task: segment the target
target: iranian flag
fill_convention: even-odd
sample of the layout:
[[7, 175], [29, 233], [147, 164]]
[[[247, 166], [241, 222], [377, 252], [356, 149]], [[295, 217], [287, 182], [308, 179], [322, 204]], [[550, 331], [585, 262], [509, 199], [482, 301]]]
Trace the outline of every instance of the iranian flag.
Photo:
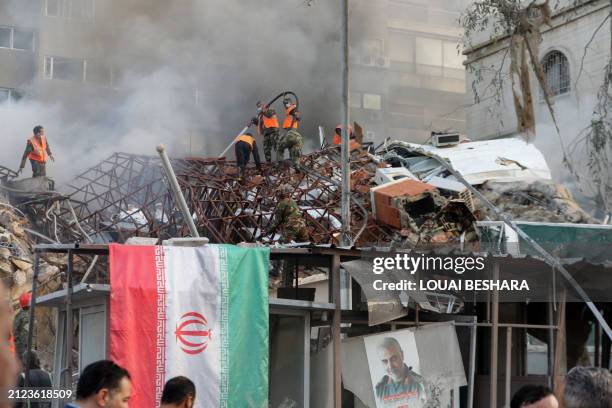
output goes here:
[[159, 407], [163, 386], [168, 379], [179, 375], [189, 377], [196, 385], [196, 407], [268, 407], [268, 278], [269, 248], [244, 248], [228, 245], [208, 245], [196, 248], [169, 246], [130, 246], [113, 244], [110, 248], [110, 273], [111, 291], [110, 314], [110, 358], [130, 371], [133, 385], [133, 394], [129, 405], [140, 408]]

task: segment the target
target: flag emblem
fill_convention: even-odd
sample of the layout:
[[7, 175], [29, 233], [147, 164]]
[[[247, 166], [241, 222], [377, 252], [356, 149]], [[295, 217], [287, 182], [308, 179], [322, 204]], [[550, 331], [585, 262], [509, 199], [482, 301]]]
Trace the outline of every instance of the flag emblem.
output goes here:
[[190, 355], [196, 355], [202, 352], [208, 347], [208, 343], [212, 340], [212, 330], [208, 328], [208, 323], [205, 317], [199, 313], [195, 312], [189, 312], [182, 316], [177, 324], [175, 334], [177, 341], [181, 343], [181, 350]]

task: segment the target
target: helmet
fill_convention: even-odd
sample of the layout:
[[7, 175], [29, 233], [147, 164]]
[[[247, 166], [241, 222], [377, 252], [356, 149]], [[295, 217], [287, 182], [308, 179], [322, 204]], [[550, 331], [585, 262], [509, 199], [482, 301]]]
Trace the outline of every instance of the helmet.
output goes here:
[[31, 292], [27, 292], [20, 295], [19, 299], [20, 307], [23, 309], [27, 308], [30, 306], [31, 300], [32, 295]]

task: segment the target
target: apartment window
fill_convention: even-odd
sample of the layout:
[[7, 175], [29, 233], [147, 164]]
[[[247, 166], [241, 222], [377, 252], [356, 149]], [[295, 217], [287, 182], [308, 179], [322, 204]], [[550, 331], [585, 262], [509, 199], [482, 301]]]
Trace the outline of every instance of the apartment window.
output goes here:
[[569, 64], [565, 55], [559, 51], [555, 51], [549, 52], [544, 58], [542, 63], [544, 70], [546, 82], [552, 95], [561, 95], [570, 91], [570, 83]]
[[0, 88], [0, 105], [9, 104], [14, 104], [20, 101], [23, 97], [23, 91], [15, 89], [9, 88]]
[[381, 110], [382, 108], [382, 96], [378, 94], [370, 94], [364, 93], [363, 96], [363, 108], [365, 109], [376, 110]]
[[12, 30], [11, 28], [0, 27], [0, 47], [7, 48], [11, 48], [11, 44]]
[[53, 17], [71, 18], [83, 20], [91, 20], [94, 18], [95, 4], [95, 0], [45, 0], [45, 12], [46, 16]]
[[44, 74], [46, 79], [54, 79], [74, 81], [83, 82], [85, 77], [85, 61], [82, 59], [59, 57], [45, 57], [44, 66]]
[[34, 31], [30, 30], [17, 28], [13, 27], [0, 27], [0, 47], [5, 48], [24, 50], [34, 50]]
[[13, 48], [17, 49], [26, 50], [34, 50], [34, 35], [33, 31], [17, 29], [13, 29]]
[[437, 39], [428, 38], [424, 38], [418, 37], [416, 40], [416, 57], [417, 63], [423, 65], [438, 66], [442, 66], [442, 41]]

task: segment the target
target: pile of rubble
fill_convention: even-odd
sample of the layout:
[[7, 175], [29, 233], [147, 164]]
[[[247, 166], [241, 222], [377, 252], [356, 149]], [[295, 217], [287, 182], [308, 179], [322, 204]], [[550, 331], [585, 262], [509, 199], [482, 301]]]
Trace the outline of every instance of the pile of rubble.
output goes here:
[[[19, 309], [19, 295], [31, 291], [33, 274], [33, 261], [32, 248], [35, 243], [27, 232], [31, 227], [30, 223], [21, 211], [10, 205], [4, 196], [0, 193], [0, 278], [9, 290], [12, 305], [16, 313]], [[42, 364], [50, 368], [53, 360], [55, 321], [55, 317], [51, 309], [37, 309], [36, 316], [38, 324], [36, 331], [36, 341], [35, 348], [39, 351]], [[50, 261], [62, 266], [63, 261], [59, 259], [48, 259], [49, 262], [41, 261], [38, 281], [39, 285], [38, 295], [49, 293], [58, 289], [61, 284], [59, 266], [50, 264]]]
[[[544, 222], [567, 223], [579, 223], [594, 224], [598, 223], [591, 215], [587, 213], [577, 204], [572, 195], [565, 187], [548, 180], [539, 179], [532, 181], [524, 181], [503, 183], [495, 182], [486, 182], [479, 189], [491, 203], [515, 220]], [[483, 215], [488, 214], [486, 209], [482, 209]]]
[[[517, 220], [551, 222], [594, 223], [593, 219], [578, 207], [567, 190], [551, 181], [550, 172], [541, 153], [520, 139], [502, 139], [482, 142], [456, 143], [442, 147], [401, 142], [391, 142], [375, 151], [364, 148], [353, 141], [350, 161], [351, 179], [351, 222], [349, 227], [352, 246], [390, 246], [410, 248], [435, 245], [478, 242], [474, 222], [495, 219], [470, 192], [469, 184], [481, 190], [489, 201]], [[284, 163], [264, 164], [263, 175], [250, 167], [244, 182], [238, 181], [235, 163], [224, 158], [196, 158], [174, 159], [172, 163], [196, 225], [201, 234], [218, 243], [260, 242], [274, 246], [281, 236], [265, 234], [278, 203], [276, 192], [280, 185], [289, 185], [310, 230], [311, 245], [338, 244], [342, 229], [340, 151], [338, 147], [330, 147], [302, 156], [300, 170], [296, 171]], [[29, 214], [36, 214], [37, 230], [59, 242], [124, 242], [131, 237], [152, 237], [160, 239], [185, 236], [189, 233], [156, 157], [117, 153], [77, 176], [57, 194], [46, 196], [20, 207]]]

